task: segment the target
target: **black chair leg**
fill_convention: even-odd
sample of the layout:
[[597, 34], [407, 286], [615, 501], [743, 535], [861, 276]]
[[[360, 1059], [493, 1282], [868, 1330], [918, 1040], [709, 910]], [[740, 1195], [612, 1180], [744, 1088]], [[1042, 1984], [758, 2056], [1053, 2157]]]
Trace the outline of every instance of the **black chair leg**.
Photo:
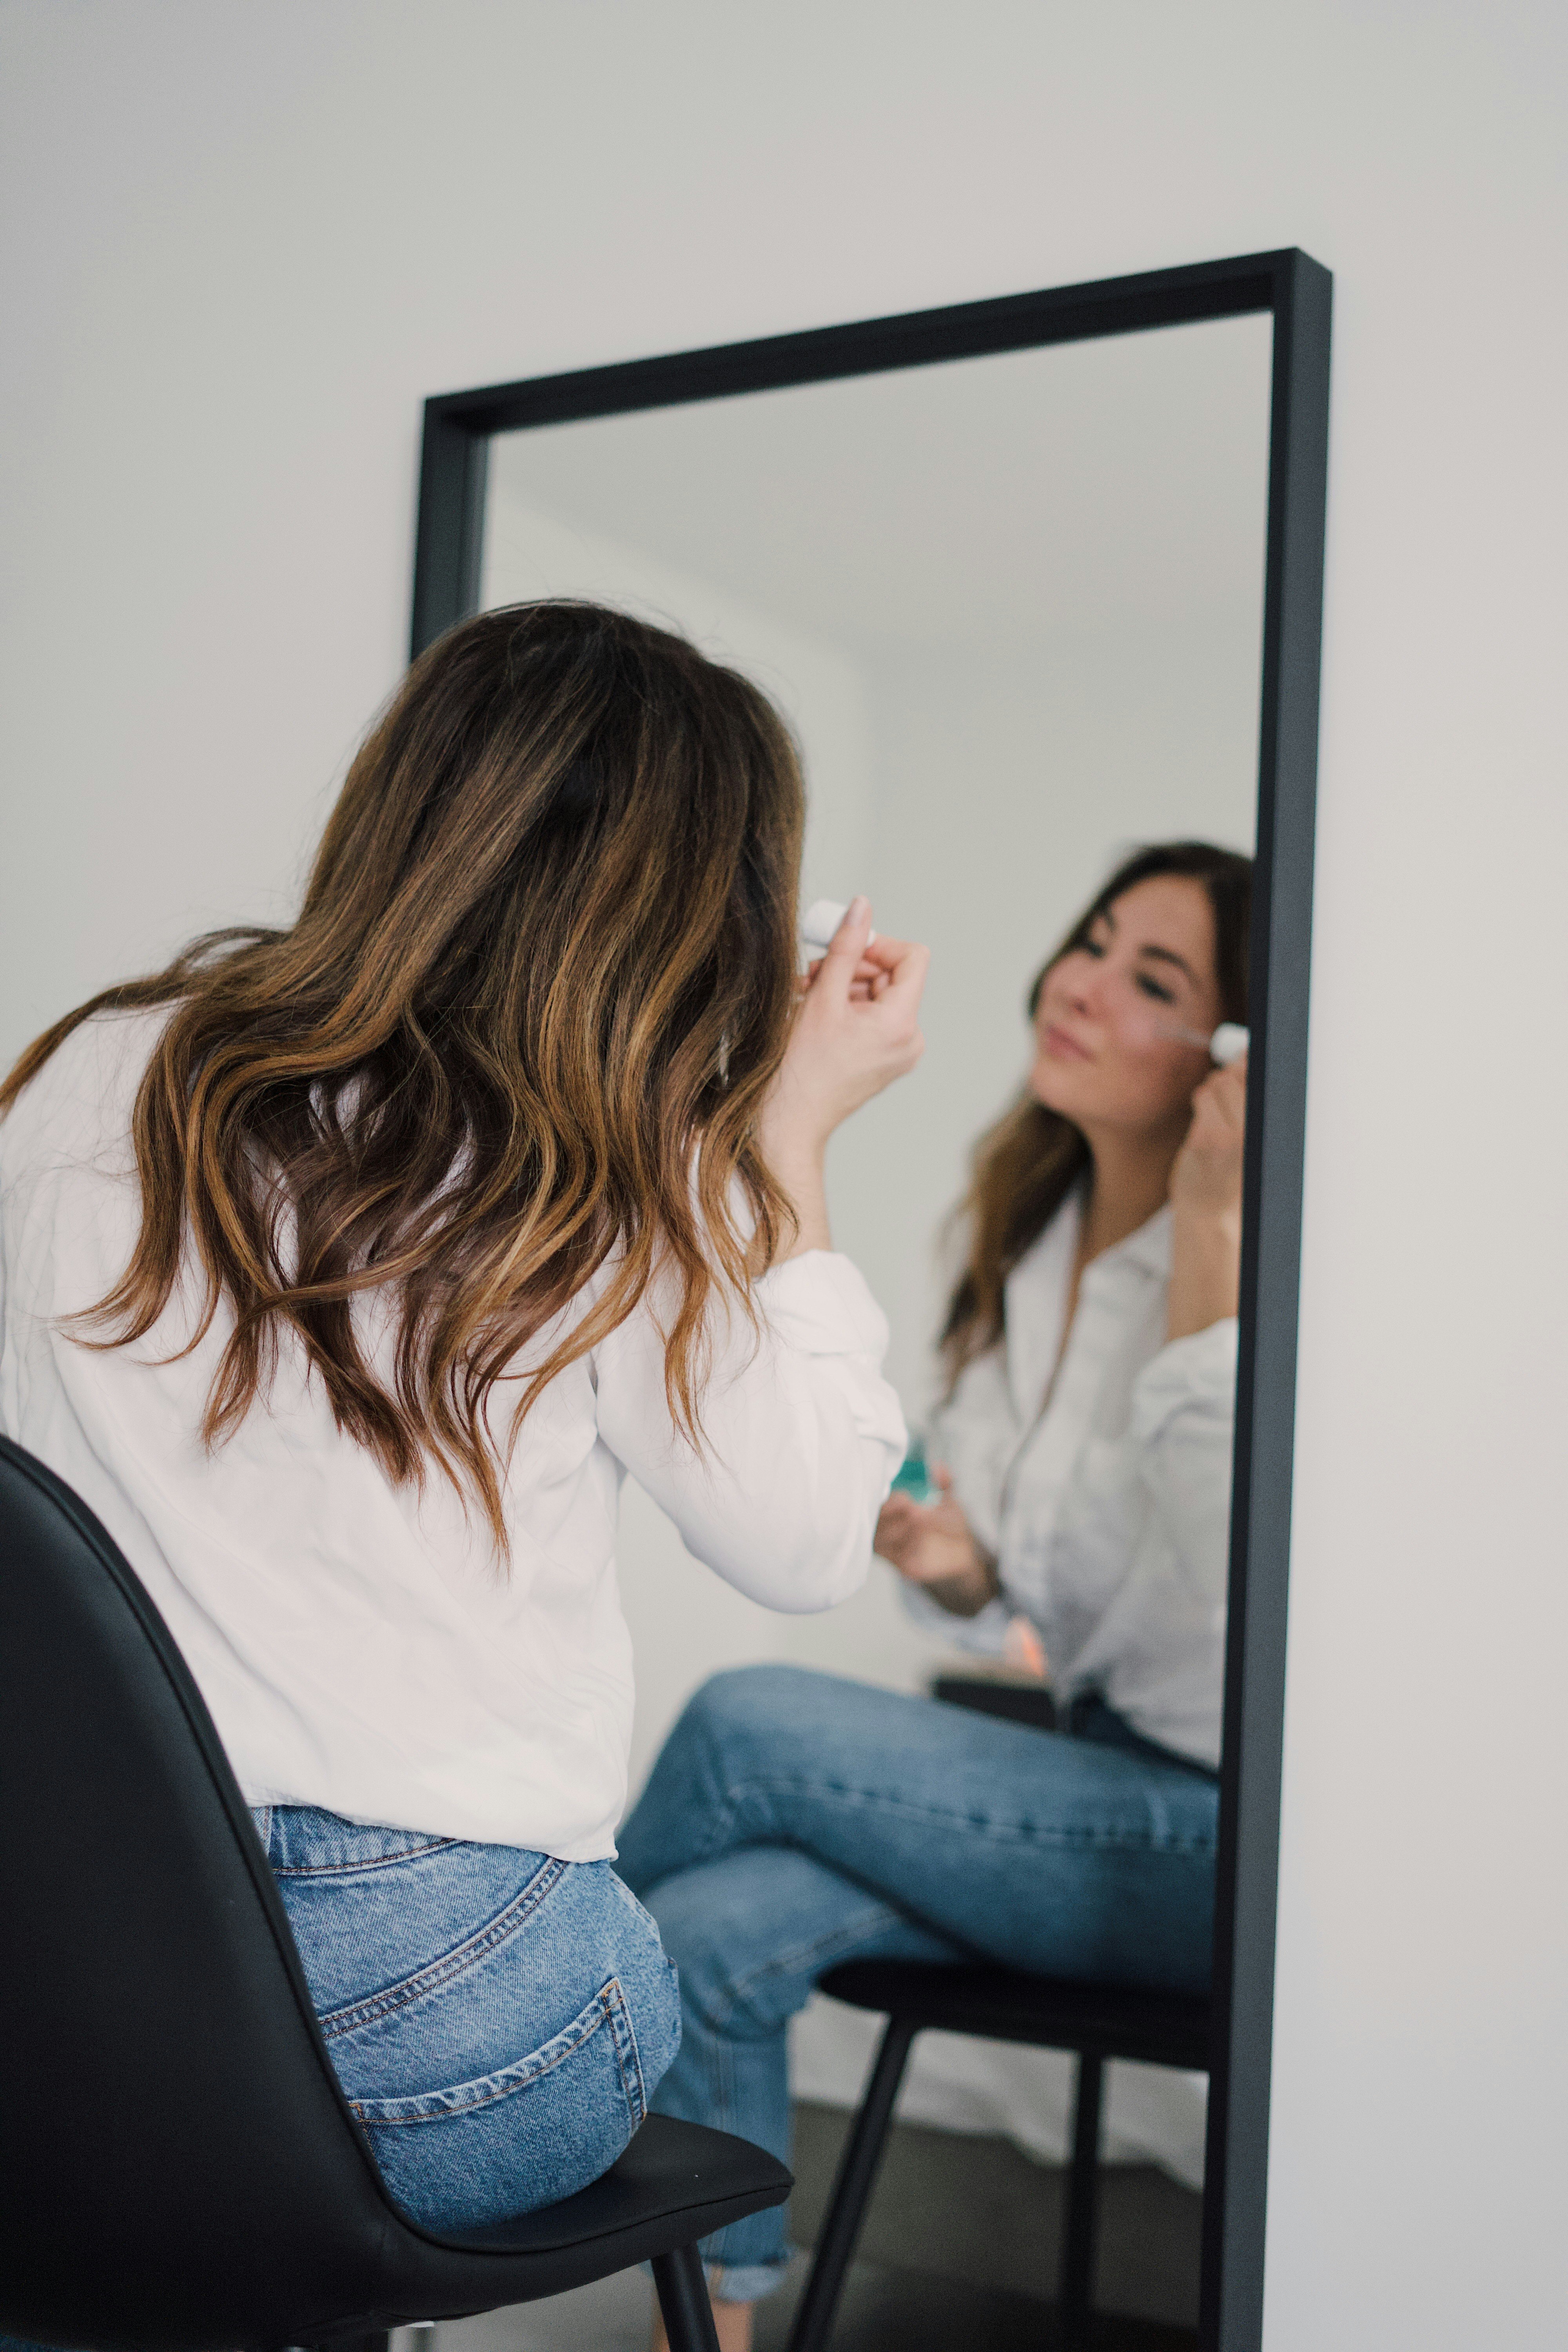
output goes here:
[[1065, 2347], [1078, 2347], [1087, 2343], [1094, 2294], [1098, 2210], [1100, 2147], [1104, 2063], [1100, 2056], [1083, 2053], [1078, 2058], [1072, 2157], [1068, 2179], [1058, 2291], [1059, 2340]]
[[690, 2243], [652, 2259], [652, 2269], [666, 2334], [672, 2352], [718, 2352], [718, 2342], [702, 2262], [696, 2243]]
[[892, 2017], [884, 2033], [868, 2086], [842, 2158], [809, 2276], [789, 2340], [788, 2352], [820, 2352], [827, 2339], [881, 2158], [893, 2109], [917, 2028], [907, 2021]]

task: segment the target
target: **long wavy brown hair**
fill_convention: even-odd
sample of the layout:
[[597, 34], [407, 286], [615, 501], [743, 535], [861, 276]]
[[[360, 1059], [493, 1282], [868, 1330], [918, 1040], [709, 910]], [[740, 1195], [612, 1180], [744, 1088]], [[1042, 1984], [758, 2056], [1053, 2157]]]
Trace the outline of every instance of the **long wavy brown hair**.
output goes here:
[[[1038, 1102], [1026, 1088], [974, 1147], [970, 1187], [954, 1215], [967, 1234], [967, 1258], [951, 1296], [939, 1342], [950, 1391], [967, 1364], [998, 1341], [1004, 1332], [1006, 1278], [1064, 1202], [1090, 1161], [1088, 1142], [1075, 1123]], [[1247, 1024], [1252, 872], [1250, 857], [1204, 842], [1187, 840], [1143, 847], [1117, 866], [1035, 977], [1026, 1004], [1032, 1024], [1045, 981], [1057, 961], [1084, 942], [1096, 920], [1126, 891], [1143, 880], [1168, 876], [1194, 878], [1204, 886], [1214, 916], [1216, 979], [1225, 1021]]]
[[[300, 1343], [341, 1429], [369, 1449], [394, 1482], [419, 1484], [432, 1464], [478, 1504], [504, 1558], [504, 1468], [522, 1418], [545, 1384], [630, 1316], [656, 1276], [671, 1415], [698, 1445], [710, 1308], [733, 1302], [754, 1319], [750, 1284], [791, 1229], [791, 1212], [754, 1142], [758, 1114], [788, 1037], [804, 798], [798, 760], [784, 724], [758, 688], [672, 635], [589, 603], [548, 602], [493, 611], [458, 625], [417, 660], [353, 761], [290, 929], [226, 929], [197, 940], [158, 974], [102, 992], [37, 1038], [0, 1088], [2, 1113], [71, 1032], [97, 1013], [170, 1005], [133, 1105], [142, 1226], [125, 1275], [76, 1325], [82, 1344], [120, 1347], [149, 1334], [193, 1267], [199, 1303], [189, 1353], [226, 1304], [232, 1320], [205, 1404], [203, 1439], [216, 1445], [265, 1394], [287, 1335]], [[378, 1374], [353, 1309], [373, 1289], [395, 1301], [395, 1370]], [[593, 1307], [554, 1335], [546, 1328], [594, 1276], [604, 1279]], [[518, 1387], [499, 1438], [488, 1412], [503, 1379]], [[516, 1360], [542, 1334], [542, 1358], [520, 1374]]]

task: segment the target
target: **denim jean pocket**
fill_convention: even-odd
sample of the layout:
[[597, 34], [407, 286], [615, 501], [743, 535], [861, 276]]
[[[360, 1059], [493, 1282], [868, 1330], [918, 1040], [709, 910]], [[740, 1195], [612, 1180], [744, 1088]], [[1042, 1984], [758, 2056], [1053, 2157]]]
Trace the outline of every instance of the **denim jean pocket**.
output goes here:
[[476, 2226], [556, 2201], [603, 2175], [623, 2151], [647, 2113], [647, 2091], [629, 2007], [618, 1978], [611, 1977], [572, 2022], [535, 2051], [487, 2075], [435, 2092], [393, 2098], [351, 2097], [389, 2191], [410, 2214], [435, 2226]]

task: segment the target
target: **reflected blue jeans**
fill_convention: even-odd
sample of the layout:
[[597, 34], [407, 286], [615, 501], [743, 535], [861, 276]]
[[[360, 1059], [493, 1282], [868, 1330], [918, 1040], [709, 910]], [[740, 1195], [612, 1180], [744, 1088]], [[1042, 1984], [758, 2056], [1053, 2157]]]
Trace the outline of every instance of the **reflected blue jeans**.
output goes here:
[[[729, 2129], [788, 2160], [786, 2026], [825, 1970], [848, 1958], [992, 1959], [1079, 1979], [1198, 1990], [1209, 1979], [1217, 1784], [1213, 1774], [1145, 1741], [1099, 1700], [1079, 1701], [1068, 1737], [805, 1670], [763, 1665], [717, 1676], [698, 1692], [675, 1727], [620, 1837], [619, 1870], [652, 1911], [680, 1978], [683, 2040], [654, 2103], [658, 2111]], [[718, 2295], [750, 2302], [778, 2284], [789, 2255], [782, 2208], [735, 2222], [703, 2245]]]
[[536, 1852], [353, 1824], [318, 1808], [260, 1808], [255, 1821], [276, 1875], [332, 2063], [394, 2197], [414, 2217], [432, 2227], [472, 2225], [552, 2203], [601, 2176], [626, 2147], [679, 2044], [679, 2015], [675, 1977], [652, 1921], [608, 1863], [569, 1864]]

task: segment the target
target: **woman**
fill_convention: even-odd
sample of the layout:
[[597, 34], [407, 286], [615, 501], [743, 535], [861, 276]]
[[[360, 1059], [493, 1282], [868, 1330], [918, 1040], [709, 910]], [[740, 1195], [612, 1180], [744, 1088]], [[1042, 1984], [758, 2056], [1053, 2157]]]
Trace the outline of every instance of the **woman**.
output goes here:
[[[927, 1612], [994, 1642], [1015, 1612], [1031, 1619], [1050, 1658], [1063, 1729], [1057, 1735], [804, 1671], [762, 1667], [719, 1677], [698, 1694], [672, 1734], [621, 1837], [621, 1871], [652, 1910], [682, 1979], [683, 2046], [657, 2102], [663, 2111], [719, 2123], [783, 2153], [789, 2140], [784, 2026], [827, 1968], [852, 1957], [996, 1960], [1071, 1977], [1198, 1989], [1209, 1969], [1236, 1344], [1245, 1069], [1212, 1070], [1205, 1041], [1223, 1020], [1245, 1022], [1250, 862], [1200, 843], [1147, 849], [1115, 873], [1035, 983], [1035, 1054], [1024, 1098], [981, 1145], [968, 1210], [968, 1254], [942, 1334], [951, 1388], [934, 1435], [948, 1457], [937, 1505], [894, 1496], [879, 1514], [876, 1543]], [[787, 2252], [779, 2213], [736, 2223], [710, 2246], [721, 2344], [733, 2352], [750, 2343], [751, 2305], [779, 2280]]]
[[854, 1268], [829, 1252], [821, 1152], [836, 1124], [917, 1059], [924, 950], [868, 938], [869, 908], [856, 905], [797, 1010], [794, 947], [803, 790], [788, 735], [760, 693], [673, 636], [591, 605], [552, 604], [491, 613], [458, 627], [417, 663], [352, 765], [292, 929], [216, 934], [153, 978], [107, 992], [37, 1040], [0, 1095], [0, 1425], [84, 1496], [142, 1576], [202, 1687], [276, 1871], [335, 2066], [399, 2200], [429, 2225], [468, 2225], [552, 2201], [604, 2172], [635, 2130], [679, 2038], [673, 1978], [652, 1924], [609, 1867], [625, 1789], [632, 1676], [612, 1557], [620, 1481], [631, 1469], [717, 1571], [773, 1607], [816, 1610], [857, 1587], [904, 1430], [879, 1369], [886, 1327]]

